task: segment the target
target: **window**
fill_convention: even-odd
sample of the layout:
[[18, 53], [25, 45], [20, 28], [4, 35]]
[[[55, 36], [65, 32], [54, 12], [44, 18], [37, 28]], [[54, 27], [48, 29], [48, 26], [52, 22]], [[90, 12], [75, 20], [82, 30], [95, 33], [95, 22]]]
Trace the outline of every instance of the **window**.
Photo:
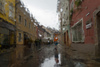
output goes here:
[[47, 33], [47, 37], [50, 37], [52, 35], [48, 34]]
[[9, 17], [14, 18], [14, 8], [12, 3], [10, 3], [9, 6]]
[[26, 27], [27, 23], [26, 18], [24, 24]]
[[21, 15], [19, 15], [19, 22], [21, 22]]
[[3, 6], [3, 4], [1, 0], [0, 0], [0, 8], [3, 8], [1, 6]]
[[18, 41], [21, 42], [21, 33], [19, 33], [19, 36]]
[[68, 7], [66, 7], [66, 10], [68, 10]]
[[80, 22], [75, 26], [72, 28], [72, 33], [73, 39], [72, 37], [73, 41], [74, 42], [83, 42], [83, 38], [82, 31], [83, 33], [82, 28], [82, 21]]
[[64, 22], [64, 19], [61, 20]]
[[0, 0], [0, 12], [4, 12], [4, 0]]
[[33, 24], [32, 26], [32, 31], [33, 29]]
[[31, 24], [29, 22], [29, 28], [31, 28]]

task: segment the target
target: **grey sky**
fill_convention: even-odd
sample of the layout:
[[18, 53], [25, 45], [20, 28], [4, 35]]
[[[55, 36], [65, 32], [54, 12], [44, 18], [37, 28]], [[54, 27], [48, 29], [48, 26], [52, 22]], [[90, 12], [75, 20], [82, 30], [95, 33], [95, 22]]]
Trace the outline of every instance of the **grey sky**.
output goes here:
[[29, 8], [30, 11], [33, 15], [40, 23], [41, 24], [45, 26], [48, 26], [53, 27], [57, 29], [58, 29], [58, 24], [59, 26], [58, 21], [58, 19], [56, 11], [57, 7], [57, 0], [22, 0], [25, 4], [27, 8]]

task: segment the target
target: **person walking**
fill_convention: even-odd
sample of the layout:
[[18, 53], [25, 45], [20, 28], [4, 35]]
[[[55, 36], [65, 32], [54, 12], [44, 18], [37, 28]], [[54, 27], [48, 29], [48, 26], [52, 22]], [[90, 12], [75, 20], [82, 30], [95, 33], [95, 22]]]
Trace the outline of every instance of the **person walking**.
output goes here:
[[57, 48], [54, 49], [55, 60], [56, 64], [55, 63], [54, 67], [60, 67], [58, 63], [59, 63], [59, 61], [58, 57], [59, 59], [58, 52]]
[[57, 64], [59, 62], [58, 57], [59, 59], [58, 52], [57, 48], [54, 49], [55, 60]]
[[58, 43], [58, 39], [57, 34], [54, 38], [55, 49], [56, 48], [57, 48]]

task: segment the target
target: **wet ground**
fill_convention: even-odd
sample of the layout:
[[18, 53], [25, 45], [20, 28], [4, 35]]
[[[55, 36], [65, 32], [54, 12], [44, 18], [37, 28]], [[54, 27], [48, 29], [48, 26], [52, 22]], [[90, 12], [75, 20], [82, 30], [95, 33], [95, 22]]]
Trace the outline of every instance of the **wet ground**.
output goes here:
[[[81, 59], [73, 58], [73, 59], [68, 55], [65, 53], [67, 51], [63, 50], [65, 49], [61, 47], [60, 44], [59, 44], [57, 48], [57, 52], [56, 52], [55, 51], [54, 47], [55, 48], [54, 44], [49, 44], [51, 45], [42, 45], [40, 49], [34, 49], [36, 48], [31, 49], [27, 48], [21, 46], [16, 48], [16, 49], [10, 52], [2, 54], [0, 54], [0, 67], [99, 67], [99, 64], [97, 64], [93, 61], [94, 62], [90, 61]], [[57, 55], [58, 58], [55, 57], [56, 54], [55, 53], [57, 53], [58, 57]], [[23, 51], [22, 49], [23, 48]]]
[[[55, 64], [57, 63], [55, 62], [55, 58], [54, 58], [54, 45], [52, 44], [51, 45], [45, 45], [45, 46], [41, 47], [41, 49], [37, 51], [37, 57], [35, 57], [34, 55], [31, 58], [28, 59], [28, 61], [25, 62], [23, 65], [21, 65], [21, 67], [33, 67], [34, 66], [34, 64], [36, 64], [37, 63], [37, 65], [35, 65], [35, 66], [37, 66], [37, 67], [54, 67]], [[59, 54], [59, 65], [61, 62], [60, 62], [60, 54]], [[36, 63], [34, 63], [36, 59], [37, 61]], [[35, 57], [35, 58], [34, 57]], [[38, 65], [38, 66], [37, 65]]]

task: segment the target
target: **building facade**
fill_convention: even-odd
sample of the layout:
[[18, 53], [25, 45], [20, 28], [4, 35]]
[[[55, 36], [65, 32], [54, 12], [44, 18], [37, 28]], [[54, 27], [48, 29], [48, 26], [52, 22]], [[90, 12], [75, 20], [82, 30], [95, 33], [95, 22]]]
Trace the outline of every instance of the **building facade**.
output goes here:
[[35, 29], [34, 26], [35, 28], [34, 24], [35, 20], [34, 19], [30, 14], [29, 10], [28, 9], [24, 7], [24, 5], [20, 0], [16, 0], [16, 44], [19, 45], [28, 45], [29, 41], [32, 40], [30, 41], [35, 41]]
[[71, 40], [70, 35], [70, 26], [69, 13], [69, 0], [58, 0], [58, 6], [57, 10], [59, 15], [60, 27], [61, 27], [62, 37], [61, 37], [64, 43], [65, 44], [69, 46], [70, 44], [70, 38]]
[[55, 32], [52, 32], [52, 29], [47, 27], [42, 26], [43, 29], [45, 30], [44, 35], [44, 39], [48, 39], [53, 40], [53, 33]]
[[93, 49], [97, 48], [95, 49], [99, 49], [100, 47], [99, 48], [100, 44], [100, 34], [99, 36], [100, 32], [99, 33], [100, 28], [99, 26], [100, 26], [99, 22], [100, 8], [100, 1], [98, 0], [93, 1], [95, 0], [70, 0], [70, 10], [71, 14], [70, 12], [71, 26], [71, 36], [72, 34], [71, 38], [73, 39], [71, 39], [73, 43], [80, 43], [87, 44], [91, 44], [90, 48], [93, 44], [95, 48]]
[[40, 39], [44, 38], [44, 28], [43, 30], [42, 26], [38, 25], [38, 39]]
[[[96, 40], [95, 42], [95, 29], [94, 26], [95, 28], [94, 22], [95, 24], [94, 19], [94, 12], [97, 11], [95, 10], [99, 8], [99, 4], [100, 2], [98, 1], [94, 1], [86, 0], [88, 1], [84, 0], [82, 1], [80, 0], [80, 5], [76, 5], [78, 4], [76, 2], [78, 1], [72, 0], [70, 3], [70, 11], [71, 9], [73, 13], [71, 14], [73, 14], [72, 17], [71, 22], [72, 36], [72, 42], [84, 42], [86, 44], [95, 44]], [[90, 4], [87, 2], [92, 2]]]
[[15, 0], [0, 0], [0, 47], [4, 48], [8, 48], [8, 47], [16, 45], [15, 44], [15, 39], [14, 41], [15, 37]]

